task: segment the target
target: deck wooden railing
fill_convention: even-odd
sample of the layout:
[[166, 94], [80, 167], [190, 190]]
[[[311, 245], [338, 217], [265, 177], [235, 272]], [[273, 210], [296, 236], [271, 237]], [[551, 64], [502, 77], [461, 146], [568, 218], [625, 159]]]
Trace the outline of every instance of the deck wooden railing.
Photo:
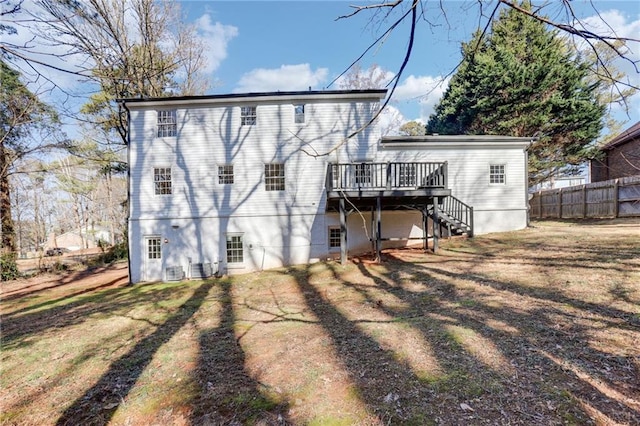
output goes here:
[[327, 168], [326, 185], [327, 191], [379, 190], [413, 189], [424, 188], [447, 188], [447, 162], [441, 162], [362, 162], [360, 163], [330, 163]]

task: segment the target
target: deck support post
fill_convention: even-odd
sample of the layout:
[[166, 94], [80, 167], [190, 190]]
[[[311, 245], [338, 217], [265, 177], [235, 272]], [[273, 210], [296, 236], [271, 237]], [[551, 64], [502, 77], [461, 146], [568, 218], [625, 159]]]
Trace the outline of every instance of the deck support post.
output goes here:
[[381, 197], [378, 196], [376, 200], [376, 262], [381, 262]]
[[428, 249], [428, 208], [425, 204], [422, 211], [423, 227], [423, 250], [426, 252]]
[[377, 237], [375, 221], [375, 209], [372, 205], [371, 208], [371, 223], [370, 227], [371, 231], [371, 239], [370, 237], [372, 254], [374, 257], [376, 253], [376, 247]]
[[433, 219], [432, 217], [433, 225], [433, 253], [436, 253], [438, 249], [438, 241], [440, 232], [439, 215], [439, 208], [438, 204], [440, 200], [436, 197], [433, 204], [434, 208], [433, 209]]
[[345, 201], [344, 195], [339, 201], [340, 225], [340, 243], [341, 261], [341, 265], [346, 265], [347, 261], [347, 219]]

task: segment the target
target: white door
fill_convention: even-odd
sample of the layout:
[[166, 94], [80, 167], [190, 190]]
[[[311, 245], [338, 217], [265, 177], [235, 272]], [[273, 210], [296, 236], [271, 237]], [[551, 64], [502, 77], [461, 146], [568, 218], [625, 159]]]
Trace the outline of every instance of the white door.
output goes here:
[[143, 281], [155, 281], [162, 280], [163, 277], [162, 272], [162, 239], [158, 236], [149, 236], [144, 238], [144, 272]]

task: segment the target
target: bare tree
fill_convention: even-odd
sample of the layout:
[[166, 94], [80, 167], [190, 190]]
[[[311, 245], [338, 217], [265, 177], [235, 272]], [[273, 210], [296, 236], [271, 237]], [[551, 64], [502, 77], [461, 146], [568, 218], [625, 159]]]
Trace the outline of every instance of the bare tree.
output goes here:
[[[558, 5], [563, 11], [554, 13], [557, 19], [546, 17], [545, 12], [551, 4], [545, 0], [528, 0], [532, 7], [524, 7], [521, 0], [477, 0], [480, 30], [484, 33], [488, 31], [492, 19], [501, 7], [508, 7], [544, 23], [583, 42], [592, 50], [599, 68], [598, 72], [612, 78], [617, 84], [637, 89], [639, 88], [625, 79], [616, 79], [616, 73], [608, 72], [611, 62], [606, 59], [613, 55], [631, 64], [636, 73], [640, 72], [639, 68], [640, 62], [630, 57], [631, 45], [640, 46], [640, 38], [633, 38], [617, 35], [609, 25], [601, 18], [605, 30], [596, 33], [583, 19], [578, 17], [570, 1], [564, 0]], [[403, 61], [394, 77], [395, 81], [399, 80], [413, 52], [416, 28], [420, 21], [431, 23], [436, 19], [430, 19], [424, 0], [396, 0], [370, 5], [351, 5], [352, 12], [336, 19], [346, 19], [361, 13], [369, 12], [373, 14], [371, 20], [384, 23], [381, 28], [380, 35], [351, 65], [352, 66], [365, 56], [368, 52], [381, 43], [405, 21], [410, 21], [407, 46]], [[445, 2], [440, 2], [440, 10], [445, 18], [448, 14]], [[600, 13], [592, 2], [594, 15], [601, 17]], [[455, 72], [454, 68], [449, 75]]]
[[[37, 28], [40, 32], [32, 42], [17, 46], [2, 42], [0, 48], [5, 56], [43, 77], [38, 66], [48, 66], [80, 77], [86, 82], [93, 82], [99, 88], [98, 92], [91, 96], [83, 111], [91, 123], [105, 130], [110, 137], [113, 132], [123, 145], [127, 142], [126, 121], [115, 100], [119, 98], [136, 97], [159, 97], [174, 94], [200, 94], [208, 88], [208, 79], [198, 71], [204, 67], [204, 48], [193, 26], [185, 25], [178, 3], [170, 1], [138, 0], [90, 0], [80, 1], [36, 0], [35, 7], [28, 10], [29, 18], [16, 18], [12, 23], [15, 28]], [[66, 63], [60, 65], [60, 59], [64, 59]]]
[[0, 176], [0, 227], [2, 231], [2, 248], [7, 251], [12, 252], [16, 250], [15, 237], [15, 231], [11, 211], [11, 195], [10, 176], [15, 173], [25, 173], [29, 171], [17, 168], [18, 164], [30, 156], [56, 149], [68, 149], [68, 143], [59, 132], [57, 125], [58, 121], [55, 113], [49, 106], [45, 104], [21, 82], [19, 73], [0, 60]]

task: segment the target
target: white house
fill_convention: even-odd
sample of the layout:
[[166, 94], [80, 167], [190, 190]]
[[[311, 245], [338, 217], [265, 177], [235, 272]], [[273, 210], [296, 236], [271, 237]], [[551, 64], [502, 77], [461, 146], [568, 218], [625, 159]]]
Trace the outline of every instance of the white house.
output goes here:
[[432, 136], [403, 138], [381, 138], [377, 126], [369, 125], [387, 91], [380, 90], [282, 92], [123, 100], [129, 114], [129, 223], [130, 277], [132, 282], [205, 276], [214, 272], [239, 273], [335, 257], [393, 245], [421, 242], [442, 232], [480, 233], [520, 229], [527, 225], [526, 154], [529, 138]]

